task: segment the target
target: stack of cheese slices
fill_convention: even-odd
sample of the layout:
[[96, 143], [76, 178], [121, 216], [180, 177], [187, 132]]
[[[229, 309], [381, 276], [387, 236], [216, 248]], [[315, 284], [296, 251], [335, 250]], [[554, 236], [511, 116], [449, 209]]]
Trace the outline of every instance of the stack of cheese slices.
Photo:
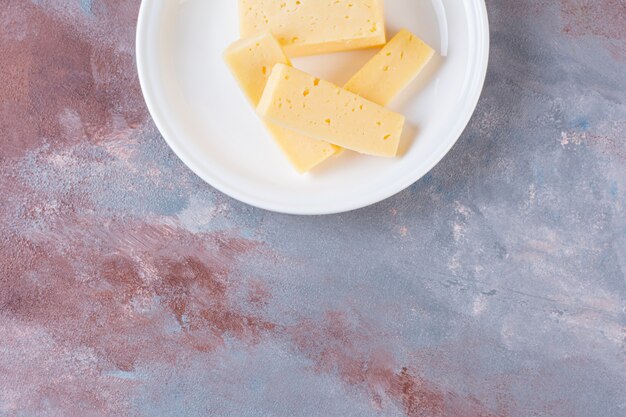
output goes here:
[[[403, 116], [384, 107], [415, 78], [433, 56], [434, 50], [407, 30], [402, 30], [386, 44], [383, 0], [239, 0], [241, 39], [229, 46], [224, 55], [225, 60], [248, 99], [255, 108], [270, 133], [295, 168], [302, 173], [309, 171], [345, 148], [360, 153], [384, 157], [396, 157], [405, 120]], [[289, 57], [344, 51], [385, 45], [382, 49], [351, 78], [343, 88], [292, 67]]]

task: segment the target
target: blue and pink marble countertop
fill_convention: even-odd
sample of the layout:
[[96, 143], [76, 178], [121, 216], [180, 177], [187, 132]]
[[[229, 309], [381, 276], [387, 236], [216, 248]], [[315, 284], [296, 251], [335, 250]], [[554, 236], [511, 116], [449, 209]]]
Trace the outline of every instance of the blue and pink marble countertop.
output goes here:
[[372, 207], [343, 215], [301, 218], [270, 213], [243, 205], [217, 192], [192, 174], [171, 152], [155, 128], [144, 105], [135, 70], [134, 37], [139, 0], [1, 0], [0, 13], [0, 417], [227, 416], [583, 417], [626, 416], [626, 3], [622, 0], [487, 0], [491, 23], [492, 55], [484, 93], [470, 125], [449, 155], [426, 177], [397, 196]]

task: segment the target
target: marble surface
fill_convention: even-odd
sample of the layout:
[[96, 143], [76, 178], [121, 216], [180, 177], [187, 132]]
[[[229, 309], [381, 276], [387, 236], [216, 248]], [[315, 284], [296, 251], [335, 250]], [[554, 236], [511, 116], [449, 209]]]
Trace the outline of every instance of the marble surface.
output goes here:
[[616, 417], [626, 415], [626, 213], [626, 3], [622, 0], [487, 0], [491, 20], [492, 56], [484, 93], [471, 123], [454, 149], [428, 176], [395, 197], [367, 209], [336, 216], [304, 218], [269, 213], [240, 204], [211, 189], [183, 166], [161, 139], [144, 106], [134, 66], [134, 33], [139, 0], [0, 0], [0, 416], [165, 416], [428, 416], [511, 416]]

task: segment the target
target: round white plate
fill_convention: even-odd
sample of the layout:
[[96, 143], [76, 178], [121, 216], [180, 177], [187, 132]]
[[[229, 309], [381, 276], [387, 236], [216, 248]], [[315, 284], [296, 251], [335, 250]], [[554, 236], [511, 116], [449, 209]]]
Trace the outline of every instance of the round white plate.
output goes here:
[[[477, 104], [486, 74], [489, 50], [489, 28], [484, 0], [385, 0], [388, 34], [392, 37], [400, 28], [408, 28], [445, 56], [437, 56], [419, 77], [390, 107], [407, 116], [407, 127], [402, 141], [399, 158], [390, 160], [359, 155], [349, 152], [324, 164], [304, 176], [296, 173], [263, 128], [254, 111], [248, 104], [222, 59], [223, 50], [238, 37], [237, 0], [142, 0], [137, 31], [137, 59], [140, 82], [148, 108], [158, 128], [169, 145], [185, 164], [204, 180], [221, 191], [245, 203], [273, 211], [294, 214], [331, 214], [356, 209], [384, 200], [414, 183], [435, 166], [452, 147], [466, 126]], [[295, 59], [294, 66], [341, 85], [377, 51], [366, 50]]]

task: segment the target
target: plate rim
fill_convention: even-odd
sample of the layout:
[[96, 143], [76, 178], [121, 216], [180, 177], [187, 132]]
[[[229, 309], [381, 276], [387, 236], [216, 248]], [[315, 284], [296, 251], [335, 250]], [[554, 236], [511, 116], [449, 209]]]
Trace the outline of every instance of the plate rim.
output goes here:
[[469, 0], [477, 13], [478, 23], [477, 61], [480, 66], [472, 81], [468, 100], [462, 117], [457, 119], [456, 127], [447, 135], [452, 138], [429, 157], [430, 163], [423, 168], [409, 171], [388, 187], [377, 193], [368, 194], [362, 199], [336, 202], [331, 206], [325, 208], [316, 206], [306, 207], [284, 204], [260, 199], [231, 187], [216, 177], [208, 175], [178, 144], [179, 140], [172, 140], [176, 135], [160, 115], [160, 110], [151, 88], [148, 66], [144, 56], [147, 52], [146, 26], [148, 22], [149, 7], [153, 0], [142, 0], [140, 5], [135, 36], [135, 55], [138, 76], [143, 97], [151, 117], [162, 137], [179, 159], [196, 175], [209, 185], [228, 196], [251, 206], [278, 213], [294, 215], [327, 215], [343, 213], [367, 207], [386, 200], [408, 188], [426, 175], [441, 162], [459, 140], [475, 112], [485, 84], [490, 54], [490, 36], [489, 19], [485, 0]]

